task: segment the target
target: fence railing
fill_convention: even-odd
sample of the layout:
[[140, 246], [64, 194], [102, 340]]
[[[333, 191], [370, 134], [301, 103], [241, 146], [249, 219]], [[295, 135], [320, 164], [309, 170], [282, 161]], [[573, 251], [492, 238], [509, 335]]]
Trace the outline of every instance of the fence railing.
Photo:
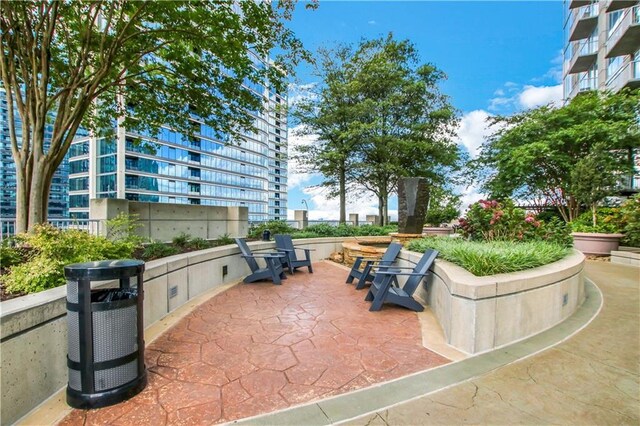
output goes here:
[[[100, 220], [62, 218], [53, 218], [48, 220], [48, 223], [57, 228], [64, 229], [77, 229], [98, 234]], [[16, 231], [16, 218], [0, 218], [0, 241], [8, 237], [15, 235]]]

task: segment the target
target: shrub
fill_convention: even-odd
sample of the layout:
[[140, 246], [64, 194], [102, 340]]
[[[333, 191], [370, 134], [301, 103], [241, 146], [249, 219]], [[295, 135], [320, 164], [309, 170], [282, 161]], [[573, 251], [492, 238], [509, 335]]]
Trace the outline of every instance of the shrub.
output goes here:
[[187, 248], [192, 237], [188, 234], [184, 233], [182, 233], [172, 239], [172, 243], [176, 246], [180, 247], [181, 248]]
[[634, 197], [629, 199], [622, 204], [619, 210], [622, 230], [625, 234], [625, 237], [621, 240], [622, 244], [634, 247], [640, 247], [640, 194], [636, 194]]
[[5, 269], [17, 264], [25, 260], [25, 252], [23, 249], [22, 251], [17, 247], [13, 246], [13, 241], [10, 239], [4, 239], [0, 245], [0, 268]]
[[312, 225], [299, 232], [293, 234], [293, 238], [337, 237], [368, 236], [388, 235], [391, 232], [397, 232], [397, 225], [385, 225], [387, 226], [369, 225], [355, 226], [346, 224], [342, 224], [335, 226], [325, 223]]
[[531, 215], [527, 216], [523, 210], [516, 207], [511, 200], [506, 200], [502, 201], [492, 200], [489, 201], [481, 200], [476, 203], [472, 204], [469, 209], [465, 218], [460, 218], [460, 225], [464, 236], [472, 240], [493, 241], [512, 241], [524, 239], [526, 233], [532, 231], [532, 228], [540, 226], [539, 222]]
[[573, 243], [573, 238], [571, 235], [572, 229], [570, 225], [560, 218], [556, 216], [547, 221], [541, 221], [541, 225], [538, 227], [533, 236], [533, 240], [541, 240], [560, 245], [564, 247], [571, 247]]
[[233, 238], [232, 239], [228, 233], [226, 233], [218, 237], [217, 242], [219, 246], [225, 245], [234, 244], [235, 242]]
[[248, 233], [248, 237], [253, 238], [261, 238], [264, 230], [267, 229], [271, 232], [271, 235], [280, 234], [293, 234], [296, 230], [296, 229], [288, 225], [286, 221], [277, 221], [273, 220], [275, 221], [270, 221], [251, 226]]
[[1, 278], [9, 293], [31, 293], [58, 286], [65, 283], [63, 267], [68, 264], [109, 259], [130, 258], [135, 247], [133, 241], [127, 239], [113, 241], [104, 237], [94, 236], [82, 230], [62, 230], [46, 224], [36, 226], [31, 234], [21, 234], [15, 237], [16, 244], [19, 249], [28, 251], [29, 255], [24, 258], [22, 263], [11, 266], [8, 273]]
[[596, 214], [597, 218], [595, 227], [593, 224], [593, 215], [591, 211], [587, 211], [578, 216], [571, 224], [572, 230], [575, 232], [610, 233], [618, 233], [623, 231], [623, 226], [620, 220], [620, 208], [601, 207], [597, 209]]
[[191, 239], [187, 244], [187, 248], [188, 248], [192, 250], [201, 250], [206, 249], [211, 247], [212, 245], [208, 240], [198, 237]]
[[566, 257], [571, 250], [560, 245], [542, 241], [517, 242], [511, 241], [493, 241], [489, 242], [467, 241], [459, 238], [437, 237], [429, 237], [409, 242], [408, 248], [413, 251], [423, 252], [429, 249], [435, 249], [439, 251], [439, 257], [462, 267], [477, 276], [482, 276], [513, 272], [529, 269], [551, 263]]
[[143, 252], [141, 256], [143, 260], [147, 261], [169, 256], [181, 253], [177, 247], [160, 242], [152, 242], [145, 247]]

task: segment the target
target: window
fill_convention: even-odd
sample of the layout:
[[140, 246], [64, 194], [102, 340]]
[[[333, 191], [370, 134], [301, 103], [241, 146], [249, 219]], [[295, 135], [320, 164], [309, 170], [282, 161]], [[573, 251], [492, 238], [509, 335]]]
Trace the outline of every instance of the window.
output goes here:
[[196, 205], [200, 205], [200, 199], [194, 198], [188, 198], [189, 204]]

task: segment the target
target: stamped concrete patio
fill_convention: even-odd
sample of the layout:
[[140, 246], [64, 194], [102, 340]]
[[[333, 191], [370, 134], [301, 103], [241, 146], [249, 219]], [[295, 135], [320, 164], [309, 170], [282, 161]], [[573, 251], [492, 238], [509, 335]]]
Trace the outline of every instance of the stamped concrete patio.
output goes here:
[[368, 312], [369, 303], [364, 301], [365, 292], [344, 283], [347, 271], [326, 261], [314, 264], [314, 275], [302, 270], [276, 286], [268, 282], [236, 285], [206, 301], [150, 344], [145, 351], [149, 382], [146, 389], [131, 400], [109, 407], [92, 410], [74, 410], [60, 424], [66, 425], [91, 424], [214, 424], [257, 415], [344, 393], [448, 363], [448, 359], [422, 347], [422, 334], [418, 317], [413, 311], [386, 305], [381, 312]]

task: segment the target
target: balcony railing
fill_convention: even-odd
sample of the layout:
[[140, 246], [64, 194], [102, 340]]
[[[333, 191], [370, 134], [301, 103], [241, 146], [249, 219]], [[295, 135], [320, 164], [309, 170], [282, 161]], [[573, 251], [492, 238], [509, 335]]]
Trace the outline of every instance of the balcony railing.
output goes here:
[[597, 24], [597, 19], [599, 12], [599, 2], [595, 2], [588, 5], [580, 7], [573, 12], [571, 16], [572, 21], [570, 26], [569, 37], [569, 41], [573, 41], [586, 38], [590, 36]]
[[640, 6], [636, 6], [625, 11], [623, 15], [618, 21], [616, 26], [610, 30], [606, 45], [606, 58], [635, 53], [638, 48], [638, 44], [640, 41]]
[[584, 92], [593, 90], [597, 90], [597, 79], [595, 76], [591, 76], [586, 73], [581, 76], [579, 80], [575, 82], [570, 91], [569, 98], [571, 99], [579, 94]]
[[606, 87], [609, 90], [616, 92], [627, 86], [634, 87], [640, 86], [640, 59], [629, 62], [623, 66], [613, 75], [607, 80]]
[[569, 71], [572, 74], [589, 70], [596, 61], [598, 48], [598, 38], [590, 38], [576, 43], [572, 51], [572, 57], [570, 62]]

